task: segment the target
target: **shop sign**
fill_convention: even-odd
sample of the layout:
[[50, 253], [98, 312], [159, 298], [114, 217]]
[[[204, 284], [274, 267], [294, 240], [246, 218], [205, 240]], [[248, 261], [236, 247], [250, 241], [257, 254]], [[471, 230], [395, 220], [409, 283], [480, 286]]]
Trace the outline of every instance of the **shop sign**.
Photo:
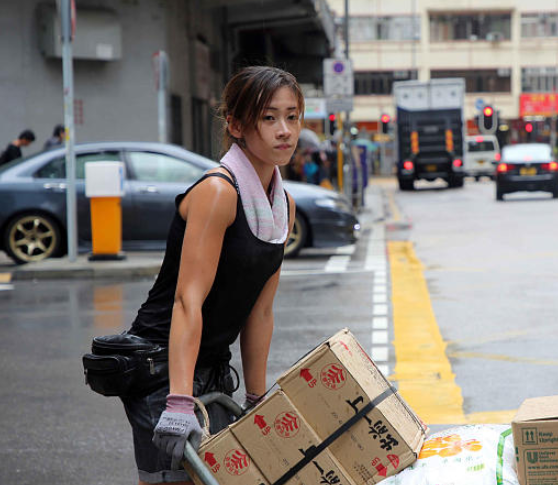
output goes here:
[[552, 93], [529, 93], [529, 94], [520, 94], [520, 117], [537, 116], [551, 117], [554, 115], [558, 114], [558, 94]]

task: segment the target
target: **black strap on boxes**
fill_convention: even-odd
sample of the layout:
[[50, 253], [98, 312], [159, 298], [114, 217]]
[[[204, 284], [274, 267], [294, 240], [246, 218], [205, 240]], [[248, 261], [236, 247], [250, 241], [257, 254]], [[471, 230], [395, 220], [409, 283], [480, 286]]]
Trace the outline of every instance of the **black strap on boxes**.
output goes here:
[[393, 387], [391, 386], [366, 405], [356, 414], [342, 425], [322, 442], [319, 445], [311, 447], [305, 451], [305, 456], [271, 485], [282, 485], [286, 483], [325, 449], [328, 447], [344, 433], [350, 429], [354, 425], [368, 413], [396, 391]]

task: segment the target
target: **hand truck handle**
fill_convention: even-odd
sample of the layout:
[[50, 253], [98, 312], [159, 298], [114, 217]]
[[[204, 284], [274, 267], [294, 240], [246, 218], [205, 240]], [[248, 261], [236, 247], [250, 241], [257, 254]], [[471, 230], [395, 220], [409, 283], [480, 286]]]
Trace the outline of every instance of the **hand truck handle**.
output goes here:
[[187, 440], [186, 445], [184, 452], [184, 458], [188, 463], [195, 473], [201, 480], [204, 485], [220, 485], [203, 463], [190, 443]]

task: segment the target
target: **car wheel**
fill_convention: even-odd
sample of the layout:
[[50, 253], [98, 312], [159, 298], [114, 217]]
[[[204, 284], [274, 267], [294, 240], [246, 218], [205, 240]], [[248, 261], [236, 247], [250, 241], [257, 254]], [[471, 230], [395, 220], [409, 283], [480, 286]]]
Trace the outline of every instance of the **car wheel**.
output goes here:
[[448, 186], [451, 188], [459, 188], [464, 186], [464, 178], [462, 177], [457, 177], [451, 176], [448, 182]]
[[409, 191], [414, 190], [414, 181], [412, 180], [398, 179], [399, 185], [399, 189], [403, 191]]
[[497, 187], [496, 190], [496, 200], [501, 201], [505, 200], [503, 199], [504, 193], [501, 189]]
[[4, 235], [4, 247], [7, 254], [11, 258], [18, 264], [22, 264], [39, 261], [43, 260], [59, 252], [61, 245], [61, 233], [58, 224], [49, 216], [42, 214], [28, 214], [19, 215], [8, 224], [7, 229]]
[[305, 245], [308, 234], [308, 226], [303, 216], [296, 214], [293, 229], [289, 235], [287, 243], [284, 254], [286, 258], [293, 258], [297, 256], [300, 251]]

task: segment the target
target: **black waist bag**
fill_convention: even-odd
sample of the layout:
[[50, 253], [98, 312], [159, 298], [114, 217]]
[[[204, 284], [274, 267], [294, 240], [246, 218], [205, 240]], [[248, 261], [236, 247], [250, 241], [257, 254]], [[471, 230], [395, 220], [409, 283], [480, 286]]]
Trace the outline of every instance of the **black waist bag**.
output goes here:
[[168, 350], [143, 338], [128, 333], [96, 337], [92, 340], [92, 353], [86, 354], [82, 357], [86, 383], [94, 391], [105, 396], [117, 396], [126, 397], [147, 395], [168, 381]]

